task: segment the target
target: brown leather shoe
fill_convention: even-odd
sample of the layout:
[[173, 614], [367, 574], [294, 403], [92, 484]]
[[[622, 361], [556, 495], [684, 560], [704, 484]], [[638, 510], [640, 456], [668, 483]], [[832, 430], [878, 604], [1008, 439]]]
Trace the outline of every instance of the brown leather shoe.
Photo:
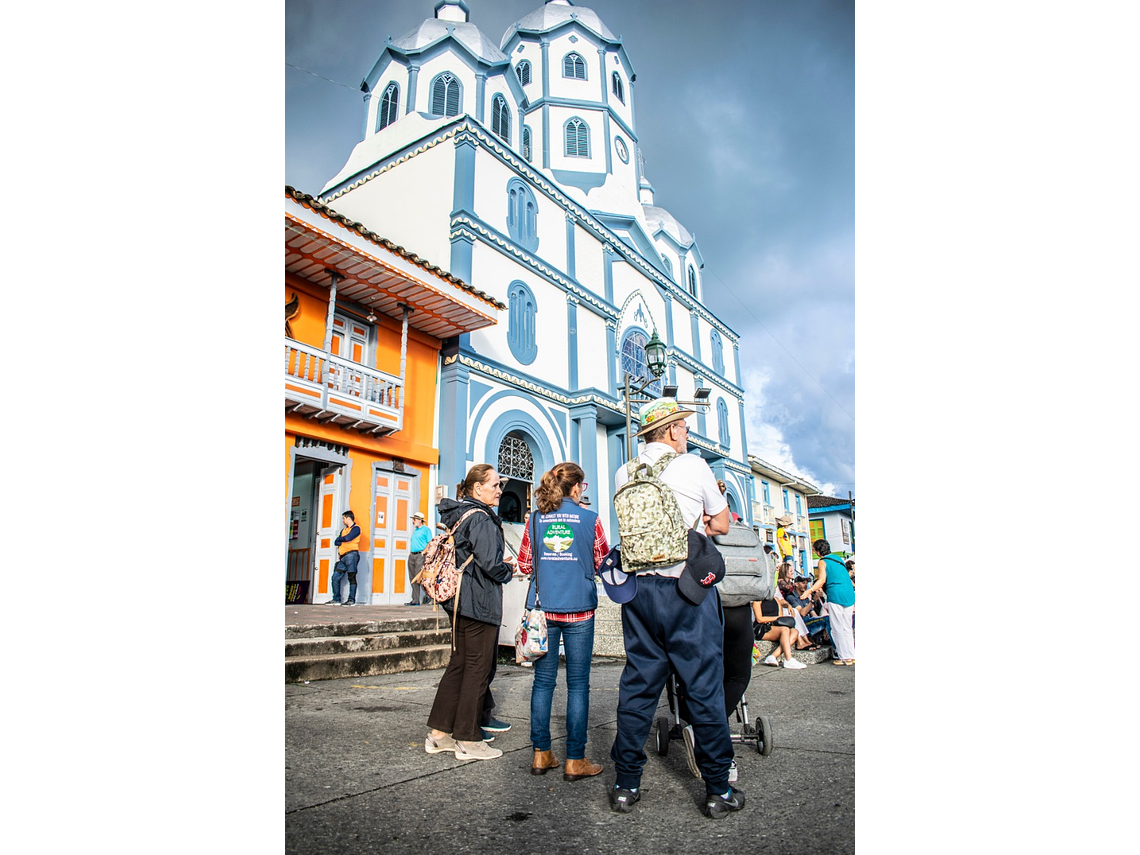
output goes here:
[[567, 759], [563, 777], [567, 781], [572, 781], [595, 776], [599, 774], [603, 771], [603, 766], [593, 763], [588, 759]]
[[557, 768], [560, 764], [553, 754], [552, 750], [541, 751], [535, 749], [531, 770], [531, 775], [540, 775], [544, 774], [550, 769]]

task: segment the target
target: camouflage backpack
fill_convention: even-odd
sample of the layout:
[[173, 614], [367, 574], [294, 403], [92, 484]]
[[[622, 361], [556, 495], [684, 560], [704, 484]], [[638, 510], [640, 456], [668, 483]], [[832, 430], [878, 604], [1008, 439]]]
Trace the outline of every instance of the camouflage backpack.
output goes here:
[[672, 489], [659, 479], [666, 466], [678, 455], [668, 451], [652, 466], [635, 459], [625, 465], [629, 481], [616, 491], [613, 501], [617, 517], [623, 568], [628, 574], [649, 566], [675, 564], [688, 558], [688, 529]]

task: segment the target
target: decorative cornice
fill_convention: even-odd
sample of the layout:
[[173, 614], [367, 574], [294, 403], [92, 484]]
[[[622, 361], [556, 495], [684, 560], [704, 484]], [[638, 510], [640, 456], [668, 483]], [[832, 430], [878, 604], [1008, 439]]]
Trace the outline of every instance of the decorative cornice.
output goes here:
[[745, 394], [744, 390], [713, 370], [707, 365], [698, 362], [688, 354], [675, 347], [668, 348], [667, 354], [674, 358], [676, 362], [689, 370], [695, 375], [707, 379], [712, 379], [727, 392], [742, 401]]
[[488, 365], [465, 354], [457, 354], [459, 363], [483, 375], [531, 392], [538, 396], [568, 407], [592, 404], [602, 406], [618, 414], [624, 414], [624, 410], [619, 402], [591, 393], [575, 396], [565, 395], [529, 380], [496, 367]]

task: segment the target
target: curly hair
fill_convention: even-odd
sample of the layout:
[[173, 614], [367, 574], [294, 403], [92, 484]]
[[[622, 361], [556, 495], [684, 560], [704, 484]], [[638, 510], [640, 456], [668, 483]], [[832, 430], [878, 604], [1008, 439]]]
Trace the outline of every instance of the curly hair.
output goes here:
[[563, 462], [556, 465], [549, 471], [543, 474], [540, 484], [535, 493], [536, 504], [540, 513], [551, 513], [559, 508], [563, 499], [569, 495], [573, 487], [585, 480], [585, 472], [578, 464], [571, 462]]
[[821, 557], [828, 555], [831, 551], [829, 542], [824, 539], [820, 539], [813, 542], [813, 550]]

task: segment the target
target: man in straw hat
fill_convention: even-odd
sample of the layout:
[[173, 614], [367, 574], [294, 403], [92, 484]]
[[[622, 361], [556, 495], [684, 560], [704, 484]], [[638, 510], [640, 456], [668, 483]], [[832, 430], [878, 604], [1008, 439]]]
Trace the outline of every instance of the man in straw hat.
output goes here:
[[[699, 537], [690, 532], [689, 559], [678, 564], [635, 568], [635, 590], [622, 607], [622, 621], [627, 660], [619, 684], [616, 737], [611, 752], [617, 778], [609, 799], [614, 812], [629, 812], [641, 796], [639, 788], [646, 757], [644, 748], [662, 690], [673, 670], [684, 687], [692, 728], [686, 728], [686, 744], [693, 752], [707, 791], [702, 813], [717, 820], [744, 807], [744, 794], [728, 784], [733, 748], [724, 708], [722, 632], [719, 594], [711, 590], [724, 571], [724, 562], [708, 537]], [[727, 533], [730, 523], [729, 507], [709, 466], [700, 456], [686, 454], [688, 429], [685, 419], [695, 413], [681, 408], [674, 398], [659, 398], [640, 407], [638, 436], [647, 442], [637, 461], [652, 465], [668, 452], [676, 455], [657, 476], [673, 491], [684, 520], [696, 531], [710, 535]], [[615, 492], [630, 479], [624, 466], [616, 472]]]
[[407, 569], [410, 585], [410, 592], [411, 600], [404, 605], [413, 606], [423, 605], [425, 601], [425, 592], [418, 579], [424, 565], [423, 551], [431, 539], [432, 535], [431, 530], [426, 524], [424, 515], [417, 511], [412, 516], [413, 531], [410, 542]]

